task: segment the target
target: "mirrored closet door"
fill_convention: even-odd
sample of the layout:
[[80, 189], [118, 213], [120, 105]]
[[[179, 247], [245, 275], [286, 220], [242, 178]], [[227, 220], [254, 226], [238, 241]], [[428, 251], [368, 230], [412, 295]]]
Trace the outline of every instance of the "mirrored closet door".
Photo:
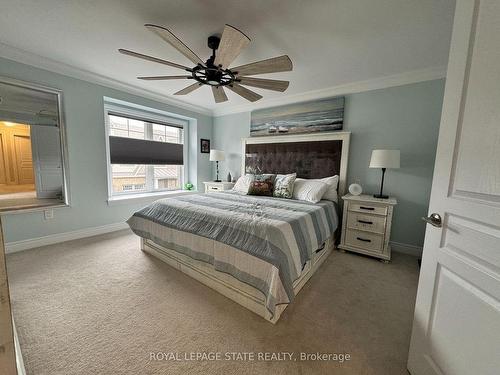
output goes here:
[[65, 160], [65, 147], [64, 126], [61, 113], [61, 94], [58, 90], [32, 85], [27, 83], [0, 78], [0, 211], [15, 210], [68, 204], [68, 193], [67, 170]]

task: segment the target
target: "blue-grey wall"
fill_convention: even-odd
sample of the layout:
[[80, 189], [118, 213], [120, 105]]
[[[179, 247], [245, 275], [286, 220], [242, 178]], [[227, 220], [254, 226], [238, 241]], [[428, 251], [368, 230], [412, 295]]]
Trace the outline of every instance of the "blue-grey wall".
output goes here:
[[[352, 132], [348, 168], [348, 183], [359, 181], [363, 187], [364, 192], [371, 193], [377, 192], [380, 183], [381, 171], [368, 168], [372, 149], [401, 149], [401, 169], [387, 171], [384, 191], [397, 198], [399, 203], [395, 210], [391, 240], [400, 243], [422, 247], [426, 225], [419, 218], [427, 214], [444, 90], [444, 80], [430, 81], [355, 94], [347, 95], [346, 102], [344, 130]], [[241, 172], [241, 138], [249, 136], [250, 112], [227, 115], [214, 118], [213, 131], [213, 147], [226, 151], [226, 161], [219, 166], [224, 179], [228, 171], [238, 177]]]
[[67, 132], [71, 207], [55, 209], [53, 220], [43, 220], [43, 212], [7, 214], [2, 217], [6, 242], [11, 242], [104, 225], [122, 222], [128, 218], [133, 211], [145, 205], [144, 201], [133, 203], [125, 202], [109, 206], [107, 202], [107, 169], [106, 165], [103, 100], [104, 96], [122, 100], [182, 115], [195, 119], [189, 129], [188, 139], [190, 144], [189, 159], [189, 181], [202, 188], [202, 182], [211, 178], [211, 166], [207, 155], [199, 152], [199, 138], [212, 138], [212, 117], [200, 114], [112, 89], [0, 58], [0, 76], [31, 82], [63, 90], [63, 107]]
[[[69, 154], [69, 171], [71, 186], [71, 207], [56, 209], [52, 220], [44, 220], [42, 212], [7, 214], [3, 218], [6, 241], [11, 242], [108, 224], [122, 222], [135, 210], [143, 206], [145, 202], [108, 205], [103, 110], [103, 96], [110, 97], [175, 113], [195, 119], [196, 125], [190, 128], [189, 179], [198, 187], [213, 177], [213, 167], [208, 160], [208, 154], [199, 153], [199, 138], [212, 139], [212, 147], [226, 151], [227, 162], [221, 163], [221, 176], [226, 177], [228, 169], [235, 176], [240, 175], [241, 159], [241, 138], [249, 136], [250, 113], [241, 113], [214, 118], [102, 86], [39, 69], [0, 58], [0, 76], [13, 78], [61, 89], [63, 95]], [[445, 80], [431, 81], [350, 95], [346, 96], [345, 129], [352, 132], [348, 172], [348, 183], [360, 180], [365, 192], [376, 192], [380, 178], [380, 171], [368, 169], [371, 150], [377, 148], [392, 148], [401, 150], [401, 169], [388, 171], [386, 181], [386, 192], [396, 197], [399, 202], [395, 212], [392, 241], [419, 246], [423, 244], [424, 226], [419, 218], [427, 213]]]

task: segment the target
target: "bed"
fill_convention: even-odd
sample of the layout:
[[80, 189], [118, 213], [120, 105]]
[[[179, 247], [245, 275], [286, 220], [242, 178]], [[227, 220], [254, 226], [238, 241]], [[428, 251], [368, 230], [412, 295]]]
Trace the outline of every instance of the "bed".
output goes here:
[[[272, 323], [276, 323], [285, 309], [295, 298], [300, 290], [326, 259], [335, 246], [340, 219], [337, 202], [323, 200], [317, 203], [312, 203], [290, 199], [243, 195], [230, 191], [201, 194], [195, 194], [159, 200], [136, 212], [128, 221], [129, 226], [141, 239], [141, 249], [214, 289]], [[344, 193], [349, 141], [349, 132], [337, 133], [248, 138], [242, 140], [243, 153], [242, 173], [286, 173], [295, 172], [301, 178], [319, 178], [339, 174], [339, 194]]]

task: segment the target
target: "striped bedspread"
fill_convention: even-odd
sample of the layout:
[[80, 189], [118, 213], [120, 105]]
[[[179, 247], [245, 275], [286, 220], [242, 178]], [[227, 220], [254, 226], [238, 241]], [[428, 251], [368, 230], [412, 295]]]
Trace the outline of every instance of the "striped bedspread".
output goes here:
[[216, 270], [227, 273], [261, 291], [265, 295], [267, 309], [273, 314], [277, 304], [289, 303], [294, 299], [293, 282], [299, 277], [306, 263], [311, 259], [313, 252], [321, 247], [328, 238], [332, 236], [337, 227], [338, 219], [334, 203], [330, 201], [321, 201], [315, 204], [295, 200], [242, 195], [232, 192], [218, 192], [220, 193], [196, 194], [159, 200], [135, 213], [127, 222], [134, 233], [167, 248], [181, 253], [190, 257], [213, 265]]

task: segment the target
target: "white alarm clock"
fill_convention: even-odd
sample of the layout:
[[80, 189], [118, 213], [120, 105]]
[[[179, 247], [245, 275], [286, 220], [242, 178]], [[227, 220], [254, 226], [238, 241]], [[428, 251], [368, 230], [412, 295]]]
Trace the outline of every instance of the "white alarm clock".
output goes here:
[[357, 183], [354, 183], [350, 185], [348, 189], [350, 194], [357, 196], [361, 194], [362, 192], [362, 187], [361, 185]]

